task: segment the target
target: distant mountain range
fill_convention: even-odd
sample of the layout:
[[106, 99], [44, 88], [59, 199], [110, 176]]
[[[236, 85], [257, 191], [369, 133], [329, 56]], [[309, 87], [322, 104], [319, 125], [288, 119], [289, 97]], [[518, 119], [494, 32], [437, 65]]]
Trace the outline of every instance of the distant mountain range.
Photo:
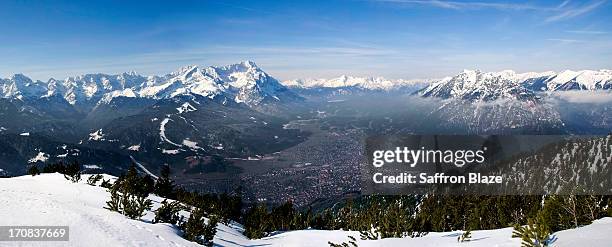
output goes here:
[[294, 91], [330, 91], [344, 93], [355, 91], [401, 92], [406, 93], [417, 91], [422, 97], [452, 98], [473, 101], [488, 101], [502, 98], [515, 99], [533, 99], [538, 92], [578, 90], [603, 90], [612, 89], [612, 70], [589, 70], [575, 71], [567, 70], [559, 73], [551, 72], [537, 72], [519, 73], [509, 70], [498, 72], [485, 72], [478, 70], [465, 70], [457, 75], [440, 79], [390, 80], [380, 77], [356, 77], [344, 75], [334, 79], [299, 79], [280, 82], [261, 69], [253, 61], [245, 61], [240, 63], [218, 67], [187, 66], [169, 74], [161, 76], [143, 76], [132, 72], [115, 75], [101, 74], [89, 74], [67, 78], [63, 80], [50, 79], [46, 82], [33, 80], [20, 73], [6, 79], [0, 79], [0, 97], [20, 99], [27, 98], [48, 98], [59, 96], [72, 105], [83, 105], [91, 107], [109, 102], [118, 97], [158, 99], [165, 99], [183, 95], [197, 95], [214, 99], [230, 100], [235, 103], [243, 103], [252, 107], [268, 102], [281, 103], [301, 99]]
[[544, 72], [538, 72], [518, 73], [511, 70], [506, 70], [498, 72], [485, 72], [478, 70], [464, 70], [459, 74], [441, 79], [388, 80], [382, 77], [355, 77], [343, 75], [337, 78], [327, 79], [299, 79], [284, 81], [284, 85], [293, 89], [325, 89], [354, 88], [375, 91], [390, 91], [406, 89], [419, 90], [418, 94], [425, 97], [435, 97], [447, 99], [454, 98], [473, 100], [491, 100], [503, 98], [516, 99], [528, 98], [539, 92], [544, 92], [578, 90], [603, 90], [612, 89], [612, 70], [588, 70], [574, 71], [568, 70], [558, 73], [552, 71]]
[[221, 67], [209, 67], [187, 66], [167, 75], [146, 77], [133, 72], [116, 75], [100, 74], [89, 74], [68, 78], [64, 80], [51, 79], [46, 82], [32, 80], [21, 74], [17, 74], [7, 79], [0, 79], [0, 97], [21, 99], [28, 98], [46, 98], [57, 96], [64, 98], [70, 105], [83, 105], [92, 107], [100, 104], [107, 103], [118, 97], [160, 99], [165, 99], [185, 95], [197, 95], [210, 98], [221, 98], [238, 103], [244, 103], [250, 106], [255, 106], [267, 102], [280, 102], [300, 98], [258, 67], [252, 61], [246, 61], [239, 63]]
[[487, 101], [499, 99], [534, 99], [539, 92], [547, 92], [577, 90], [605, 90], [612, 89], [612, 70], [598, 70], [600, 71], [589, 70], [575, 71], [567, 70], [560, 73], [550, 72], [536, 73], [532, 72], [528, 73], [519, 73], [509, 70], [498, 72], [484, 72], [477, 70], [466, 70], [452, 77], [447, 77], [434, 83], [419, 91], [418, 94], [425, 97], [435, 97], [447, 99], [452, 98], [473, 101]]
[[435, 81], [431, 79], [425, 79], [403, 80], [404, 79], [392, 80], [386, 79], [382, 77], [356, 77], [343, 75], [339, 77], [331, 79], [300, 79], [284, 81], [283, 84], [291, 88], [313, 89], [318, 88], [349, 88], [353, 87], [368, 90], [377, 90], [386, 91], [399, 90], [405, 88], [421, 88]]

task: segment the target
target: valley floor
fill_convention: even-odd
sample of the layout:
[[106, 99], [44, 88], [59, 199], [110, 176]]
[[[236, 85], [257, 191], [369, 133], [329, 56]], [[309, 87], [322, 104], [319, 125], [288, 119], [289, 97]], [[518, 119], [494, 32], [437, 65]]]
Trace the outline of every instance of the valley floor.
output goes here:
[[[180, 237], [178, 229], [168, 224], [153, 224], [149, 222], [155, 217], [151, 211], [140, 221], [131, 220], [120, 214], [104, 209], [105, 203], [110, 197], [104, 188], [88, 185], [83, 182], [74, 184], [66, 180], [59, 174], [45, 174], [34, 177], [28, 176], [0, 179], [0, 225], [7, 226], [13, 225], [54, 226], [68, 225], [70, 229], [70, 242], [0, 242], [0, 246], [199, 246]], [[217, 246], [329, 246], [327, 242], [341, 243], [349, 240], [348, 235], [359, 239], [359, 233], [346, 231], [303, 230], [280, 233], [258, 240], [249, 240], [241, 232], [240, 225], [219, 225], [214, 241]], [[520, 246], [519, 240], [511, 238], [512, 228], [505, 229], [473, 231], [471, 242], [457, 243], [458, 232], [431, 233], [422, 238], [411, 238], [358, 241], [358, 246], [433, 246], [437, 247], [450, 246]], [[558, 239], [553, 246], [612, 246], [612, 218], [603, 218], [587, 226], [555, 233]], [[163, 198], [151, 196], [156, 209]]]

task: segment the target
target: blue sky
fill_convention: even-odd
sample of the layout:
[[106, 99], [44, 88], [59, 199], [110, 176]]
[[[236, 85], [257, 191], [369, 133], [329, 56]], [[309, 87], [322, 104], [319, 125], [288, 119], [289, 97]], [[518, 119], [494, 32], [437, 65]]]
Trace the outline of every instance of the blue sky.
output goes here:
[[345, 74], [364, 76], [384, 76], [390, 78], [436, 78], [457, 73], [464, 69], [535, 71], [574, 69], [612, 69], [612, 2], [605, 0], [576, 1], [480, 1], [360, 0], [332, 1], [55, 1], [7, 1], [0, 1], [0, 77], [4, 78], [16, 73], [23, 73], [35, 79], [44, 80], [94, 72], [115, 73], [132, 70], [146, 75], [167, 73], [187, 64], [220, 65], [251, 59], [278, 79], [333, 77]]

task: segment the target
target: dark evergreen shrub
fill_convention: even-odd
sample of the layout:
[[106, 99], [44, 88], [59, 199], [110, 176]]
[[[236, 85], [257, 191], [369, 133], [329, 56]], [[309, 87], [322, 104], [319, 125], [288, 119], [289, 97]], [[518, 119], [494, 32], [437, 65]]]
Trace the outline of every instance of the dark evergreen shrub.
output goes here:
[[330, 241], [328, 241], [329, 246], [332, 247], [358, 247], [357, 243], [356, 245], [356, 241], [355, 237], [351, 236], [348, 236], [349, 239], [348, 242], [344, 242], [340, 244], [337, 244]]
[[174, 192], [175, 188], [174, 182], [170, 179], [170, 167], [166, 164], [161, 167], [160, 174], [155, 184], [154, 191], [154, 193], [161, 197], [172, 199], [176, 199], [176, 196]]
[[74, 162], [66, 166], [63, 173], [65, 178], [70, 181], [74, 183], [76, 183], [80, 181], [81, 179], [81, 167], [79, 163], [78, 162]]
[[471, 232], [469, 229], [465, 231], [462, 235], [458, 237], [458, 242], [466, 242], [471, 240]]
[[218, 217], [214, 215], [210, 215], [209, 218], [208, 222], [204, 228], [202, 239], [204, 240], [202, 244], [206, 246], [213, 246], [213, 240], [215, 235], [217, 231]]
[[96, 184], [104, 177], [100, 174], [97, 174], [89, 176], [87, 180], [87, 184], [94, 186], [96, 186]]
[[191, 212], [189, 219], [181, 224], [181, 228], [184, 233], [183, 237], [188, 240], [196, 242], [202, 244], [206, 246], [213, 246], [213, 239], [216, 232], [216, 226], [218, 221], [215, 216], [210, 216], [207, 224], [205, 217], [206, 213], [202, 209], [198, 208], [194, 208]]
[[65, 174], [66, 167], [63, 162], [59, 162], [57, 163], [49, 164], [44, 167], [43, 166], [42, 173], [58, 173]]
[[32, 165], [28, 170], [28, 174], [34, 176], [39, 175], [40, 173], [40, 172], [37, 166], [36, 165]]
[[245, 232], [244, 232], [247, 237], [251, 239], [258, 239], [266, 236], [270, 228], [270, 215], [269, 217], [266, 207], [255, 204], [248, 210], [245, 216], [244, 224]]
[[110, 193], [111, 193], [111, 197], [109, 201], [106, 202], [106, 209], [117, 212], [122, 213], [122, 209], [123, 209], [121, 201], [121, 196], [118, 192], [117, 190], [111, 190]]
[[529, 219], [526, 226], [515, 225], [512, 237], [521, 239], [521, 247], [546, 247], [550, 245], [558, 239], [554, 236], [549, 235], [551, 232], [544, 219], [541, 215], [535, 219]]
[[107, 179], [102, 179], [102, 181], [100, 185], [100, 187], [106, 188], [109, 189], [112, 187], [112, 183], [110, 183], [110, 179], [106, 180]]
[[155, 219], [152, 221], [155, 223], [164, 223], [177, 224], [180, 219], [179, 212], [185, 208], [180, 204], [181, 203], [176, 201], [172, 202], [168, 202], [168, 201], [164, 199], [161, 204], [161, 205], [155, 212]]
[[132, 219], [138, 219], [145, 215], [147, 211], [152, 208], [152, 201], [142, 196], [128, 194], [122, 196], [123, 214]]
[[152, 188], [152, 184], [147, 181], [147, 176], [143, 177], [139, 176], [135, 166], [131, 166], [126, 174], [121, 176], [110, 186], [109, 190], [111, 194], [111, 200], [107, 201], [107, 209], [121, 213], [132, 219], [137, 219], [143, 216], [152, 206], [152, 201], [147, 198]]

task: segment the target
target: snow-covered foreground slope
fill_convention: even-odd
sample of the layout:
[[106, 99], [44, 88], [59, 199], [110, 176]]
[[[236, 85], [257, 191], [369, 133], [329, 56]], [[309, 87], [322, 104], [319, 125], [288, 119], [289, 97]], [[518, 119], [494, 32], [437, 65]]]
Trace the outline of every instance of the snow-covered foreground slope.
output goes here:
[[[414, 238], [389, 238], [380, 240], [358, 240], [357, 243], [359, 247], [405, 246], [436, 247], [456, 246], [477, 247], [520, 247], [520, 242], [518, 238], [511, 238], [512, 232], [512, 227], [502, 229], [473, 231], [471, 241], [468, 242], [458, 243], [456, 238], [463, 233], [458, 231], [454, 232], [430, 233], [424, 237]], [[255, 241], [253, 246], [265, 246], [269, 245], [274, 246], [329, 246], [327, 240], [335, 243], [348, 242], [348, 236], [352, 236], [359, 239], [359, 232], [335, 231], [311, 230], [303, 230], [284, 233]], [[552, 245], [556, 247], [587, 246], [593, 247], [598, 246], [610, 246], [612, 239], [612, 218], [604, 218], [595, 221], [593, 224], [579, 228], [561, 231], [554, 234], [559, 239]]]
[[[0, 179], [0, 225], [69, 226], [70, 243], [62, 242], [1, 242], [0, 246], [160, 246], [199, 246], [183, 239], [177, 233], [177, 229], [167, 224], [153, 224], [142, 221], [131, 220], [122, 215], [103, 208], [110, 195], [104, 188], [91, 186], [83, 183], [75, 184], [68, 181], [61, 174], [45, 174], [33, 177], [26, 176], [4, 179]], [[155, 216], [150, 212], [143, 219], [150, 220]], [[156, 204], [160, 203], [160, 198], [152, 197]]]
[[[28, 176], [0, 179], [0, 225], [70, 225], [70, 242], [0, 242], [0, 246], [199, 246], [180, 237], [178, 229], [168, 224], [151, 224], [154, 214], [150, 212], [140, 220], [131, 220], [120, 214], [103, 209], [109, 196], [105, 189], [88, 185], [83, 183], [74, 184], [66, 180], [59, 174], [45, 174], [34, 177]], [[219, 224], [214, 241], [217, 246], [328, 246], [328, 241], [340, 243], [348, 240], [348, 236], [359, 238], [359, 232], [339, 231], [306, 230], [281, 233], [258, 240], [249, 240], [241, 233], [239, 225], [228, 226]], [[471, 242], [457, 244], [458, 232], [432, 233], [420, 238], [387, 239], [371, 241], [357, 241], [360, 246], [520, 246], [519, 240], [511, 238], [512, 228], [493, 230], [473, 231]], [[588, 226], [555, 233], [559, 240], [555, 242], [555, 246], [608, 246], [612, 240], [612, 218], [603, 218]], [[163, 199], [152, 195], [155, 210]]]

